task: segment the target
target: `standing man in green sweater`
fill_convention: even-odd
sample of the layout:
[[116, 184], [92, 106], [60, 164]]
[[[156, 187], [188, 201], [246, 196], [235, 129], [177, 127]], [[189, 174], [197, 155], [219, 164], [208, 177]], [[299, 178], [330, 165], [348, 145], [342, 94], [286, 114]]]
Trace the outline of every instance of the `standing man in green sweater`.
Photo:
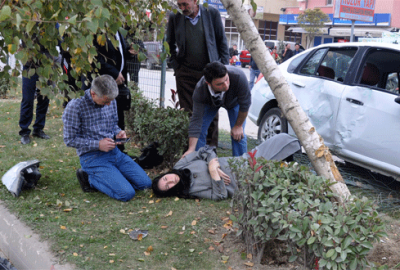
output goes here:
[[[218, 10], [210, 6], [207, 8], [197, 4], [197, 0], [178, 0], [178, 6], [182, 12], [175, 14], [171, 12], [168, 23], [167, 34], [167, 41], [169, 44], [171, 56], [170, 60], [175, 73], [178, 96], [181, 108], [192, 113], [193, 109], [193, 103], [192, 96], [197, 83], [203, 75], [202, 71], [207, 64], [211, 62], [218, 61], [226, 65], [229, 65], [229, 54], [227, 42], [220, 14]], [[207, 137], [207, 144], [213, 146], [218, 146], [218, 114], [210, 125]]]

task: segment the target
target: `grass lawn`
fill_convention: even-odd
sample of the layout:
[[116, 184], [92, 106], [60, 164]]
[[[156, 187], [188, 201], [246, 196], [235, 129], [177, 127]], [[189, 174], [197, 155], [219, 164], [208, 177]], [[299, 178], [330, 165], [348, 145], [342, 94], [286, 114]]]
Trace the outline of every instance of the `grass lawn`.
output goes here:
[[[19, 198], [14, 198], [4, 185], [0, 185], [0, 199], [12, 212], [46, 240], [50, 241], [52, 249], [61, 262], [68, 262], [76, 265], [78, 269], [229, 269], [230, 261], [224, 263], [221, 258], [222, 254], [216, 251], [219, 243], [227, 231], [223, 226], [227, 221], [230, 209], [229, 201], [216, 202], [209, 200], [187, 200], [174, 198], [162, 199], [155, 198], [150, 190], [138, 192], [134, 199], [127, 203], [116, 201], [101, 193], [82, 193], [75, 173], [80, 164], [74, 148], [66, 148], [62, 136], [62, 107], [51, 103], [48, 112], [45, 131], [51, 137], [50, 141], [33, 138], [29, 145], [22, 145], [18, 134], [19, 128], [18, 124], [21, 96], [20, 87], [18, 91], [11, 91], [8, 99], [0, 100], [0, 127], [0, 176], [18, 162], [34, 159], [40, 160], [40, 171], [42, 176], [36, 189], [22, 192]], [[140, 241], [131, 240], [127, 232], [133, 229], [149, 230], [148, 236]], [[128, 153], [138, 156], [139, 150], [132, 144], [128, 144]], [[228, 132], [221, 132], [220, 138], [229, 145], [230, 138]], [[218, 149], [219, 155], [230, 155], [231, 149]], [[254, 140], [249, 144], [249, 149], [254, 146]], [[156, 176], [151, 171], [149, 177]]]

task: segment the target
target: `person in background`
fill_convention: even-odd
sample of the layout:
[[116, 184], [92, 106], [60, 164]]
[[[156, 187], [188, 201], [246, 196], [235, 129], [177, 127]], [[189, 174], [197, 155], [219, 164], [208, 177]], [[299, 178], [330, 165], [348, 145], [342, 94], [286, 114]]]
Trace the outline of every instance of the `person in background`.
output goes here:
[[274, 59], [276, 63], [279, 63], [280, 59], [281, 60], [277, 52], [277, 51], [276, 47], [274, 47], [271, 52], [271, 55], [273, 59]]
[[257, 80], [258, 77], [260, 73], [259, 67], [258, 69], [257, 65], [254, 60], [253, 57], [251, 57], [249, 65], [250, 73], [250, 78], [249, 87], [251, 91], [254, 86], [255, 80]]
[[229, 53], [230, 59], [229, 61], [231, 65], [236, 65], [236, 62], [240, 61], [239, 60], [238, 56], [239, 54], [237, 49], [237, 45], [236, 44], [232, 44], [234, 45], [230, 48], [229, 49]]
[[295, 51], [294, 49], [293, 55], [296, 55], [304, 51], [305, 50], [300, 47], [301, 45], [298, 43], [296, 43], [295, 46]]
[[283, 59], [283, 63], [284, 62], [293, 56], [293, 52], [290, 48], [290, 44], [289, 43], [285, 45], [285, 48], [282, 54]]
[[[203, 69], [209, 62], [219, 61], [225, 65], [229, 65], [229, 55], [226, 37], [220, 14], [218, 10], [209, 5], [207, 8], [202, 5], [197, 4], [197, 0], [178, 0], [177, 4], [182, 13], [175, 14], [171, 12], [169, 17], [166, 35], [171, 54], [170, 63], [175, 72], [176, 84], [180, 106], [190, 113], [193, 111], [193, 101], [192, 96], [197, 83], [203, 75]], [[217, 114], [210, 126], [208, 133], [207, 142], [209, 145], [218, 146], [218, 116]]]
[[64, 126], [64, 141], [67, 146], [75, 148], [79, 157], [82, 168], [77, 170], [77, 177], [83, 191], [86, 192], [97, 190], [115, 199], [123, 201], [128, 201], [135, 196], [135, 191], [145, 189], [151, 187], [151, 181], [144, 170], [127, 155], [123, 153], [116, 147], [118, 143], [117, 140], [126, 138], [126, 132], [119, 127], [118, 122], [117, 104], [115, 99], [118, 95], [118, 87], [115, 78], [109, 75], [103, 75], [94, 79], [91, 85], [91, 88], [86, 90], [84, 96], [76, 99], [72, 99], [65, 108], [62, 118]]

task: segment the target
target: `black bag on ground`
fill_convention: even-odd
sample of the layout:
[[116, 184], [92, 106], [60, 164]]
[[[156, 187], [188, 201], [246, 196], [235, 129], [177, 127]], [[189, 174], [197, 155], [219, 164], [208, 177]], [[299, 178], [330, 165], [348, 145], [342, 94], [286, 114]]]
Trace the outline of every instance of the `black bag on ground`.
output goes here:
[[137, 163], [144, 169], [150, 169], [161, 164], [163, 161], [163, 156], [158, 154], [158, 149], [159, 145], [158, 142], [153, 142], [146, 147], [142, 149], [141, 148], [142, 155], [138, 158]]

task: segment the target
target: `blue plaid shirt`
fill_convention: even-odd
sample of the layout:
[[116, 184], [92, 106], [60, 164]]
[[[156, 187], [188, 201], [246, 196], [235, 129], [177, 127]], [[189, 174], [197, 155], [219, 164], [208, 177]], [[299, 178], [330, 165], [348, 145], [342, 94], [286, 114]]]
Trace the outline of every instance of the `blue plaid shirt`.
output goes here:
[[64, 141], [67, 146], [76, 148], [77, 154], [79, 156], [92, 151], [99, 151], [99, 141], [105, 138], [112, 138], [121, 131], [117, 124], [118, 122], [117, 107], [115, 99], [108, 105], [101, 106], [96, 104], [93, 100], [90, 94], [90, 89], [85, 91], [85, 95], [77, 99], [74, 99], [70, 101], [65, 109], [62, 117], [64, 125]]

